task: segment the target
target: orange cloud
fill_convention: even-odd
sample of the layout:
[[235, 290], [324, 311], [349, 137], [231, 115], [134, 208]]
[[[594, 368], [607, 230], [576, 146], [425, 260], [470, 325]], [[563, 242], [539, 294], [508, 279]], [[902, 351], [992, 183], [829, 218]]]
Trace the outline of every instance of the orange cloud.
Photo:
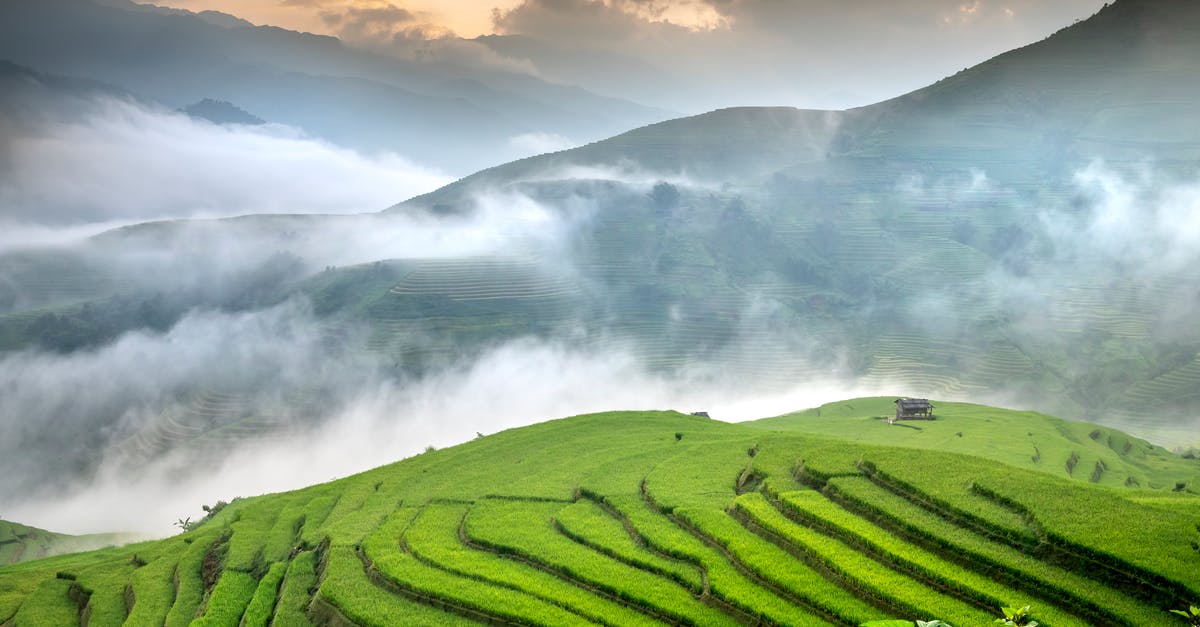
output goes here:
[[483, 4], [477, 0], [203, 0], [155, 0], [155, 4], [194, 11], [215, 10], [233, 14], [256, 23], [321, 34], [338, 34], [338, 20], [330, 21], [329, 16], [352, 15], [358, 18], [360, 28], [369, 28], [360, 18], [373, 15], [388, 21], [403, 13], [413, 16], [415, 20], [442, 32], [451, 31], [461, 36], [472, 37], [491, 32], [491, 11], [493, 7], [507, 9], [519, 4], [521, 0], [492, 0]]

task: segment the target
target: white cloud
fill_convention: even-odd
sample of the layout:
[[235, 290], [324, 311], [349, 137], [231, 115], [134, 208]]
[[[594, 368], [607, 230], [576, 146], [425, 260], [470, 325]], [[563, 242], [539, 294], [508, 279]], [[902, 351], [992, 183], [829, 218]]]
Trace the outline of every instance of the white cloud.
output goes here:
[[80, 119], [48, 121], [11, 139], [11, 169], [0, 178], [0, 223], [52, 225], [259, 213], [343, 213], [377, 211], [409, 197], [432, 190], [451, 181], [448, 176], [393, 153], [368, 156], [318, 140], [286, 126], [219, 126], [178, 113], [149, 108], [129, 101], [100, 98]]
[[[682, 411], [709, 410], [714, 418], [730, 421], [769, 416], [866, 393], [834, 382], [811, 381], [792, 389], [764, 395], [754, 393], [711, 370], [674, 378], [648, 372], [631, 353], [616, 344], [603, 351], [583, 350], [555, 342], [527, 338], [513, 340], [461, 364], [417, 382], [404, 383], [363, 376], [343, 396], [352, 399], [336, 415], [312, 430], [240, 446], [223, 459], [197, 460], [177, 451], [131, 474], [120, 458], [112, 456], [94, 479], [69, 494], [6, 505], [5, 516], [60, 531], [80, 533], [116, 529], [159, 535], [173, 533], [171, 523], [180, 518], [201, 516], [200, 505], [223, 499], [294, 489], [359, 472], [421, 452], [427, 446], [444, 447], [471, 439], [477, 432], [488, 433], [572, 415], [616, 409], [676, 409]], [[207, 464], [204, 473], [180, 472], [199, 463]], [[162, 338], [161, 349], [169, 348], [170, 338]], [[254, 338], [254, 346], [269, 344]], [[347, 387], [354, 377], [344, 375]]]
[[565, 150], [578, 146], [577, 142], [558, 134], [535, 132], [515, 136], [509, 139], [509, 145], [525, 156], [530, 156]]

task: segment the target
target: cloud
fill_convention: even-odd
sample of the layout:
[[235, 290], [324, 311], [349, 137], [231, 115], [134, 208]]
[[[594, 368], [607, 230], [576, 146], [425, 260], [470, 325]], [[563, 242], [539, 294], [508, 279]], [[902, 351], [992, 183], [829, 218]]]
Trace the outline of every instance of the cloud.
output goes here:
[[[427, 446], [442, 447], [469, 440], [478, 432], [489, 433], [571, 415], [615, 408], [707, 410], [717, 419], [734, 420], [781, 414], [802, 407], [813, 406], [857, 393], [834, 382], [811, 381], [800, 387], [767, 396], [754, 395], [699, 374], [679, 380], [647, 371], [633, 354], [617, 345], [602, 351], [586, 350], [553, 341], [521, 337], [419, 381], [400, 382], [356, 374], [334, 374], [344, 388], [339, 397], [350, 399], [326, 420], [299, 431], [235, 445], [225, 456], [198, 456], [179, 449], [131, 472], [123, 453], [113, 449], [92, 480], [67, 493], [7, 502], [4, 516], [66, 532], [121, 529], [161, 536], [173, 532], [171, 522], [186, 516], [201, 517], [200, 504], [293, 489], [366, 470], [422, 451]], [[254, 348], [273, 346], [280, 336], [267, 324], [259, 337], [240, 334], [205, 351], [217, 354], [230, 350], [233, 341], [250, 339]], [[143, 338], [138, 355], [165, 353], [195, 331], [180, 330], [146, 346]], [[133, 349], [122, 347], [91, 362], [96, 365]], [[301, 348], [277, 348], [295, 355], [306, 352]], [[152, 360], [142, 367], [148, 372], [157, 362]], [[312, 362], [302, 361], [291, 369], [303, 368]], [[204, 472], [189, 471], [202, 465]]]
[[577, 142], [557, 134], [540, 133], [529, 133], [516, 136], [509, 139], [509, 144], [519, 152], [529, 156], [565, 150], [578, 146]]
[[0, 356], [0, 443], [0, 464], [3, 468], [0, 498], [11, 499], [24, 490], [26, 481], [53, 486], [56, 479], [40, 473], [56, 472], [65, 480], [94, 463], [94, 452], [129, 443], [128, 438], [150, 422], [169, 414], [183, 395], [208, 388], [238, 391], [247, 396], [249, 405], [270, 416], [270, 407], [279, 407], [279, 391], [344, 385], [344, 369], [321, 359], [323, 337], [312, 323], [302, 303], [289, 303], [258, 313], [228, 314], [200, 311], [188, 315], [166, 333], [133, 332], [102, 348], [65, 355], [26, 351]]
[[1131, 269], [1142, 278], [1167, 277], [1194, 269], [1200, 261], [1200, 181], [1168, 180], [1147, 166], [1121, 172], [1100, 161], [1094, 161], [1073, 175], [1079, 202], [1086, 206], [1086, 211], [1045, 211], [1039, 218], [1062, 258], [1090, 264], [1115, 264]]
[[[372, 330], [343, 317], [320, 317], [301, 297], [257, 312], [196, 308], [164, 331], [132, 331], [107, 344], [68, 354], [25, 351], [0, 356], [0, 499], [6, 517], [67, 532], [121, 529], [163, 535], [179, 517], [198, 517], [201, 503], [299, 487], [387, 463], [432, 445], [442, 447], [485, 433], [574, 414], [620, 408], [707, 410], [718, 419], [737, 420], [779, 413], [863, 392], [843, 386], [840, 372], [828, 370], [790, 379], [784, 387], [755, 380], [753, 371], [770, 349], [793, 365], [815, 349], [812, 339], [790, 326], [769, 303], [752, 303], [729, 344], [705, 349], [708, 358], [671, 372], [650, 367], [640, 339], [600, 321], [584, 329], [567, 322], [562, 329], [456, 346], [447, 357], [417, 374], [393, 369], [393, 357], [364, 350]], [[544, 203], [523, 183], [504, 190], [479, 190], [453, 214], [431, 214], [404, 207], [381, 215], [258, 218], [137, 227], [91, 239], [69, 250], [125, 267], [151, 288], [180, 291], [192, 284], [230, 286], [274, 254], [295, 255], [315, 267], [393, 257], [424, 263], [428, 257], [525, 254], [544, 272], [570, 272], [576, 230], [603, 209], [584, 194]], [[659, 177], [631, 169], [623, 171], [580, 170], [559, 176], [598, 176], [640, 198]], [[440, 339], [418, 323], [403, 338], [416, 347]], [[242, 421], [263, 429], [223, 440], [221, 429]], [[675, 178], [676, 184], [697, 192], [686, 179]]]
[[321, 19], [343, 38], [358, 40], [368, 39], [383, 36], [388, 37], [397, 32], [424, 26], [414, 13], [389, 3], [366, 7], [351, 6], [335, 10], [325, 9], [320, 12]]
[[318, 140], [286, 126], [223, 126], [124, 100], [104, 98], [95, 100], [80, 118], [50, 120], [18, 133], [9, 141], [12, 166], [0, 175], [0, 206], [5, 207], [1, 221], [9, 225], [56, 225], [201, 216], [224, 216], [257, 213], [347, 213], [379, 210], [405, 198], [432, 190], [450, 181], [450, 177], [395, 154], [365, 155]]
[[496, 33], [533, 35], [557, 43], [575, 42], [575, 46], [618, 47], [621, 43], [653, 37], [656, 32], [690, 33], [688, 28], [653, 19], [653, 13], [648, 15], [638, 9], [649, 5], [636, 2], [607, 2], [603, 0], [527, 0], [507, 11], [493, 10], [493, 22]]
[[[843, 108], [868, 104], [924, 86], [995, 54], [1032, 42], [1100, 8], [1101, 0], [1079, 0], [1047, 4], [1028, 0], [963, 2], [959, 0], [909, 0], [848, 3], [829, 0], [795, 3], [766, 0], [724, 0], [657, 2], [598, 0], [526, 0], [512, 9], [493, 12], [496, 32], [535, 38], [568, 49], [591, 48], [633, 56], [669, 72], [688, 86], [682, 89], [639, 90], [634, 99], [689, 112], [736, 105], [790, 105], [811, 108]], [[593, 79], [583, 70], [574, 80], [587, 87]]]

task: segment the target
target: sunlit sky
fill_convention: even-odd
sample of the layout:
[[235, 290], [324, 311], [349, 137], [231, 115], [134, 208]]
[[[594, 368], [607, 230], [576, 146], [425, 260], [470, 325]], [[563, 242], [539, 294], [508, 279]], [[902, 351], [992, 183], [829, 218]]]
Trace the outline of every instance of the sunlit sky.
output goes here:
[[[460, 36], [469, 38], [493, 33], [493, 10], [508, 11], [522, 4], [522, 0], [423, 0], [396, 2], [381, 0], [153, 0], [140, 2], [198, 11], [209, 9], [233, 14], [260, 25], [266, 24], [321, 34], [336, 34], [336, 30], [320, 17], [323, 12], [339, 12], [350, 8], [378, 10], [394, 7], [411, 12], [424, 22], [443, 27]], [[645, 18], [664, 20], [698, 29], [713, 28], [724, 23], [721, 14], [708, 3], [689, 0], [670, 2], [628, 2], [626, 10], [642, 14]], [[559, 6], [571, 3], [562, 1]]]
[[[842, 108], [864, 105], [918, 88], [1008, 50], [1032, 43], [1099, 10], [1102, 0], [727, 0], [157, 0], [159, 4], [196, 11], [214, 8], [257, 23], [337, 36], [350, 43], [410, 58], [436, 47], [443, 58], [473, 56], [476, 62], [508, 62], [542, 78], [683, 113], [739, 104]], [[491, 34], [523, 36], [521, 47], [466, 48], [459, 39]]]

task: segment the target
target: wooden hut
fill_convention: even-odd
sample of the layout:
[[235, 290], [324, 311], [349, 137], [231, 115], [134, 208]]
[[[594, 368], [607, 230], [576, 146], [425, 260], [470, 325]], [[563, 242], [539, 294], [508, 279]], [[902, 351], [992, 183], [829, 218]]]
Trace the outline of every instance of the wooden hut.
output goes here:
[[908, 398], [901, 398], [895, 400], [896, 409], [895, 416], [892, 421], [901, 420], [934, 420], [933, 411], [934, 407], [928, 399]]

